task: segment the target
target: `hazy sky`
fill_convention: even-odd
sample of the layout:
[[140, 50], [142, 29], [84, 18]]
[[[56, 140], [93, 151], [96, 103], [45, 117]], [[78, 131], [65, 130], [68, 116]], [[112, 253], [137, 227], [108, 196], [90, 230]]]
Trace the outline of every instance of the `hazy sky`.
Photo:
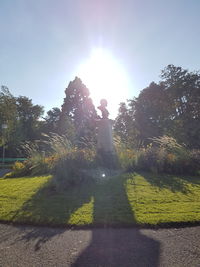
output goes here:
[[159, 80], [160, 70], [170, 63], [192, 70], [200, 70], [200, 0], [192, 0], [115, 0], [36, 0], [0, 0], [0, 85], [6, 85], [14, 95], [25, 95], [33, 99], [33, 103], [43, 105], [46, 111], [56, 106], [60, 107], [63, 102], [64, 90], [76, 74], [78, 66], [86, 61], [90, 55], [92, 49], [100, 47], [111, 52], [114, 58], [126, 71], [130, 86], [128, 94], [125, 98], [137, 96], [140, 90], [146, 87], [150, 82]]

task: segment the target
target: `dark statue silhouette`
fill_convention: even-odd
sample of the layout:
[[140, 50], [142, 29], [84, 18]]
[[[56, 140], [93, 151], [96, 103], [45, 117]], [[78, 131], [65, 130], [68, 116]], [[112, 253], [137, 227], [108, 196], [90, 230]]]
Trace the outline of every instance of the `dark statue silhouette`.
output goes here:
[[101, 105], [97, 108], [102, 112], [102, 119], [108, 119], [109, 113], [107, 109], [106, 110], [107, 104], [107, 100], [105, 99], [101, 99], [100, 104]]

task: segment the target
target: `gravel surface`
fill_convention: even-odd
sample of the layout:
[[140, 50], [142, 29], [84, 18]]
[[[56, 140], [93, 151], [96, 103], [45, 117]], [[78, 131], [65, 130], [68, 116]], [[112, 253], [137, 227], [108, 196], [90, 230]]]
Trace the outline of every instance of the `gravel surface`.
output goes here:
[[193, 267], [200, 266], [200, 226], [175, 229], [161, 229], [157, 230], [132, 228], [120, 229], [100, 229], [83, 230], [60, 228], [34, 227], [28, 226], [15, 226], [0, 224], [0, 266], [6, 267], [9, 266], [25, 266], [29, 267], [44, 266], [91, 266], [95, 267], [106, 266], [117, 266], [121, 267], [132, 266], [146, 266], [150, 267], [163, 266], [189, 266]]

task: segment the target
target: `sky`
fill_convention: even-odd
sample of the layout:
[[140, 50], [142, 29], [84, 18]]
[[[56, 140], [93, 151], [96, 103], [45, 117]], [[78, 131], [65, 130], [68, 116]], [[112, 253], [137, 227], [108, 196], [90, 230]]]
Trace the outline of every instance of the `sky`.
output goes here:
[[[116, 66], [116, 73], [107, 71], [110, 75], [112, 80], [116, 78], [113, 88], [101, 91], [106, 95], [109, 90], [111, 95], [119, 95], [114, 103], [110, 97], [111, 116], [116, 115], [117, 106], [115, 102], [138, 96], [139, 92], [153, 81], [158, 82], [161, 70], [169, 64], [183, 67], [191, 71], [200, 69], [200, 54], [199, 50], [200, 44], [200, 0], [194, 0], [92, 0], [0, 0], [0, 85], [6, 85], [14, 96], [24, 95], [32, 99], [34, 104], [43, 105], [46, 111], [54, 107], [61, 107], [64, 96], [64, 91], [70, 81], [80, 73], [80, 66], [87, 66], [93, 51], [100, 49], [111, 59], [110, 69]], [[92, 64], [86, 73], [91, 72], [90, 78], [94, 76]], [[122, 82], [118, 82], [118, 73], [123, 73]], [[100, 83], [96, 89], [89, 90], [100, 90], [104, 83]], [[86, 82], [82, 79], [87, 86]]]

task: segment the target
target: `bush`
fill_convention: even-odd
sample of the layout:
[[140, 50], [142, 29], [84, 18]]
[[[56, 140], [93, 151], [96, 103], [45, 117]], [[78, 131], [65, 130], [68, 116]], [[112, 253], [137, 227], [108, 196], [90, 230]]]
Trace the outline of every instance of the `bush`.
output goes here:
[[55, 185], [56, 189], [59, 191], [73, 185], [79, 184], [82, 180], [81, 172], [80, 169], [75, 166], [73, 160], [63, 158], [59, 160], [55, 166], [53, 172], [54, 176], [52, 182], [53, 185]]
[[44, 135], [46, 139], [43, 141], [38, 141], [34, 143], [27, 143], [23, 145], [23, 150], [26, 151], [26, 154], [29, 158], [25, 164], [27, 170], [29, 170], [30, 175], [34, 175], [53, 174], [53, 186], [60, 190], [62, 188], [79, 183], [83, 180], [84, 175], [82, 170], [89, 168], [94, 167], [95, 164], [96, 154], [95, 150], [90, 143], [88, 149], [87, 147], [80, 149], [74, 145], [63, 135], [61, 136], [57, 134], [52, 134], [48, 135]]
[[15, 162], [13, 166], [12, 167], [13, 171], [9, 173], [8, 172], [5, 176], [5, 178], [18, 177], [24, 176], [29, 174], [29, 171], [27, 167], [26, 162], [22, 163], [23, 162], [17, 162], [19, 161]]
[[150, 146], [157, 144], [158, 147], [164, 149], [165, 151], [177, 154], [182, 153], [184, 150], [184, 145], [179, 144], [176, 140], [175, 138], [164, 135], [159, 137], [150, 138], [153, 142]]
[[[66, 187], [80, 183], [85, 180], [84, 170], [97, 167], [101, 163], [95, 149], [91, 144], [87, 147], [81, 149], [71, 144], [66, 137], [53, 134], [44, 143], [48, 148], [45, 152], [41, 149], [42, 145], [37, 143], [30, 143], [25, 145], [29, 158], [25, 163], [16, 162], [13, 168], [13, 172], [7, 175], [7, 177], [15, 177], [27, 175], [35, 175], [52, 174], [54, 175], [53, 182], [57, 189], [66, 188]], [[159, 173], [186, 174], [198, 174], [200, 167], [200, 150], [187, 150], [184, 146], [177, 143], [175, 139], [167, 136], [152, 139], [153, 143], [146, 147], [135, 150], [129, 148], [119, 140], [115, 144], [118, 158], [119, 166], [126, 171], [135, 171], [139, 170], [148, 171]]]
[[57, 134], [52, 133], [49, 135], [44, 134], [46, 135], [43, 136], [47, 139], [33, 142], [28, 142], [24, 143], [21, 147], [22, 152], [28, 157], [28, 159], [25, 163], [26, 169], [29, 170], [29, 174], [32, 175], [36, 175], [51, 174], [54, 167], [56, 163], [58, 158], [60, 158], [64, 155], [65, 155], [68, 150], [69, 152], [71, 148], [71, 144], [65, 136], [61, 136]]
[[148, 171], [156, 173], [185, 174], [190, 174], [195, 175], [199, 173], [200, 167], [200, 150], [191, 150], [186, 149], [183, 145], [178, 144], [176, 140], [171, 137], [166, 136], [158, 138], [153, 138], [152, 141], [155, 142], [145, 148], [141, 148], [137, 150], [126, 149], [123, 145], [117, 147], [118, 156], [120, 163], [121, 167], [127, 171], [135, 171], [137, 170]]
[[200, 150], [191, 150], [190, 153], [190, 167], [192, 171], [198, 174], [199, 174], [200, 168]]
[[90, 149], [75, 149], [65, 154], [64, 156], [58, 157], [56, 162], [54, 162], [54, 166], [52, 170], [53, 175], [54, 173], [53, 183], [56, 187], [57, 190], [64, 189], [69, 186], [75, 185], [80, 183], [84, 181], [86, 177], [83, 171], [84, 169], [88, 169], [89, 168], [94, 167], [95, 161], [95, 157], [96, 155], [94, 151]]
[[137, 155], [135, 150], [128, 148], [126, 144], [125, 144], [121, 141], [120, 137], [116, 136], [114, 140], [117, 157], [118, 165], [121, 168], [127, 171], [131, 171], [135, 167], [137, 159]]
[[117, 151], [117, 153], [119, 164], [120, 167], [125, 170], [128, 171], [133, 170], [131, 169], [135, 168], [137, 160], [137, 153], [133, 150], [126, 148], [118, 148]]
[[29, 167], [29, 168], [31, 175], [40, 175], [47, 174], [51, 172], [51, 168], [49, 164], [48, 163], [48, 158], [46, 158], [38, 153], [38, 155], [36, 155], [33, 157], [31, 157], [27, 163], [27, 164]]

